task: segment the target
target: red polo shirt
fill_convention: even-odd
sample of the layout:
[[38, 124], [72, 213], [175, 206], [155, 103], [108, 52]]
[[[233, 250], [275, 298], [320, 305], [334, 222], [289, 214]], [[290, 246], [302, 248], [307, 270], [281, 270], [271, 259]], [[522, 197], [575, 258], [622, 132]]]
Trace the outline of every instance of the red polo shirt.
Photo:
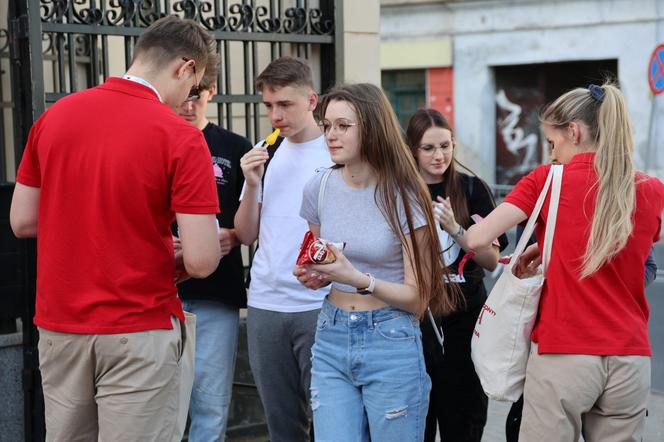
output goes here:
[[[594, 212], [597, 188], [592, 185], [598, 180], [593, 165], [594, 153], [576, 154], [569, 164], [565, 165], [550, 265], [540, 301], [538, 318], [531, 339], [539, 344], [539, 352], [600, 355], [651, 355], [647, 324], [649, 312], [644, 286], [644, 263], [653, 243], [659, 240], [662, 211], [664, 207], [664, 186], [660, 180], [638, 173], [636, 179], [636, 210], [633, 218], [634, 229], [625, 246], [615, 257], [587, 278], [580, 279], [580, 269], [587, 244]], [[538, 168], [519, 181], [504, 201], [514, 205], [530, 215], [551, 167], [546, 165]], [[549, 204], [548, 196], [540, 215], [536, 232], [538, 243], [543, 243]]]
[[40, 188], [38, 227], [37, 294], [35, 322], [40, 327], [59, 332], [101, 334], [131, 332], [171, 327], [170, 315], [184, 318], [173, 280], [174, 270], [173, 248], [169, 227], [175, 213], [204, 214], [217, 213], [219, 206], [210, 156], [202, 132], [178, 116], [147, 87], [127, 80], [112, 77], [103, 85], [62, 98], [43, 114], [32, 128], [17, 176], [17, 183]]

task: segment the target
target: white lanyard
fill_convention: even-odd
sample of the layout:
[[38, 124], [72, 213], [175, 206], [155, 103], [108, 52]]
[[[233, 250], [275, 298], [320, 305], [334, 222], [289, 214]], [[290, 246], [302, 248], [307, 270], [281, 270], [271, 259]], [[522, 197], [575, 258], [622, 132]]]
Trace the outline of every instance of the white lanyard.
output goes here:
[[159, 101], [163, 103], [163, 101], [159, 93], [155, 87], [145, 79], [135, 76], [127, 74], [126, 74], [121, 78], [141, 84], [149, 88], [154, 91], [157, 96], [159, 100]]

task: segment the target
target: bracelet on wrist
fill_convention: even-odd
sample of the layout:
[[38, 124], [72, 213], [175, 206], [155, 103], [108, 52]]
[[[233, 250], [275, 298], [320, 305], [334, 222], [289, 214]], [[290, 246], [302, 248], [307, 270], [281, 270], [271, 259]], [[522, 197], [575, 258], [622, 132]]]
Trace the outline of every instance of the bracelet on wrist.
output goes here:
[[459, 224], [459, 226], [456, 232], [450, 234], [450, 236], [454, 239], [456, 239], [464, 235], [465, 234], [465, 230], [461, 224]]
[[371, 274], [370, 273], [366, 273], [370, 280], [369, 285], [365, 288], [357, 288], [357, 293], [363, 295], [369, 295], [373, 293], [375, 288], [376, 282], [375, 277]]

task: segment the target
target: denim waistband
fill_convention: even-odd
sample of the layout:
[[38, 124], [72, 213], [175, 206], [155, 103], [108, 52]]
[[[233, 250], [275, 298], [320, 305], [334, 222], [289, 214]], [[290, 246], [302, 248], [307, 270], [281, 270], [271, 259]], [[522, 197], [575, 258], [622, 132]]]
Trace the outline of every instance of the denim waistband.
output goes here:
[[350, 311], [343, 310], [330, 302], [325, 298], [320, 311], [325, 314], [330, 322], [333, 324], [337, 322], [347, 323], [351, 322], [360, 323], [365, 322], [370, 326], [376, 323], [385, 321], [402, 316], [407, 316], [412, 322], [417, 322], [415, 315], [411, 313], [392, 306], [372, 310]]

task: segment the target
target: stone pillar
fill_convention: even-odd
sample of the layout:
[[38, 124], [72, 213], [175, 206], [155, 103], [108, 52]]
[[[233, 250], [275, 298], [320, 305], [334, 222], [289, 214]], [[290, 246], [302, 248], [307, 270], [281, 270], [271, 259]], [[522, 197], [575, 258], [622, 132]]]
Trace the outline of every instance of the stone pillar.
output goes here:
[[335, 4], [337, 8], [335, 30], [337, 48], [336, 65], [336, 77], [338, 83], [345, 82], [366, 82], [380, 85], [381, 81], [380, 66], [380, 37], [379, 33], [380, 13], [380, 5], [379, 0], [337, 0]]

